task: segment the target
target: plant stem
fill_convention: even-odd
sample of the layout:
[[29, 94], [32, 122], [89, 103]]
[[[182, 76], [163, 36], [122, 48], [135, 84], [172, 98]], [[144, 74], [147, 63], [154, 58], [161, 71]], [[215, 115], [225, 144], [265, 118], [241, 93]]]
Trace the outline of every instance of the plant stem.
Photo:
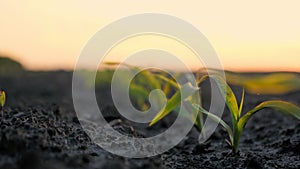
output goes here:
[[239, 152], [240, 137], [242, 132], [242, 131], [239, 130], [237, 126], [235, 127], [234, 128], [234, 133], [233, 148], [233, 153], [236, 154]]
[[[198, 109], [197, 116], [197, 124], [200, 126], [197, 126], [199, 131], [204, 139], [208, 138], [206, 136], [206, 132], [204, 127], [203, 118], [203, 113], [199, 110]], [[200, 86], [198, 90], [199, 97], [197, 101], [197, 102], [201, 107], [202, 105], [202, 92]]]

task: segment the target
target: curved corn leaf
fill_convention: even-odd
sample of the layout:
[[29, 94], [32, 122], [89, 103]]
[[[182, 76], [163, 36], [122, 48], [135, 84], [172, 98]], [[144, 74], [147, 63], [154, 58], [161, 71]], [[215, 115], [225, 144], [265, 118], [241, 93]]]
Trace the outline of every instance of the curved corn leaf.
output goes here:
[[198, 105], [194, 104], [193, 103], [194, 108], [197, 108], [195, 109], [200, 110], [200, 112], [207, 115], [207, 117], [211, 119], [217, 123], [221, 124], [224, 127], [228, 134], [230, 139], [231, 145], [233, 145], [233, 133], [230, 127], [219, 117], [205, 110], [205, 109]]
[[235, 121], [237, 122], [240, 116], [237, 102], [236, 98], [231, 88], [230, 87], [223, 78], [217, 75], [212, 75], [214, 76], [209, 76], [211, 77], [215, 80], [220, 90], [222, 95], [226, 102], [226, 104], [228, 107], [230, 111], [233, 116]]
[[200, 79], [197, 82], [198, 85], [208, 78], [211, 78], [216, 82], [219, 89], [231, 113], [232, 118], [234, 126], [236, 126], [238, 121], [240, 117], [240, 114], [236, 98], [232, 90], [228, 84], [226, 82], [221, 76], [217, 75], [213, 74], [215, 75], [209, 75], [211, 76], [206, 75], [204, 76]]
[[0, 107], [3, 107], [5, 104], [6, 99], [6, 95], [4, 91], [0, 90]]
[[245, 126], [249, 119], [257, 112], [263, 109], [268, 108], [273, 108], [278, 110], [284, 113], [291, 115], [300, 120], [300, 108], [297, 106], [291, 103], [283, 101], [276, 100], [274, 101], [267, 101], [262, 103], [244, 115], [240, 120], [238, 124], [239, 129], [242, 130]]
[[245, 94], [245, 90], [243, 89], [241, 100], [240, 106], [239, 109], [239, 118], [243, 110], [244, 102]]
[[203, 113], [202, 112], [198, 110], [197, 115], [198, 115], [196, 119], [196, 123], [195, 123], [199, 130], [203, 131], [202, 134], [203, 132], [202, 136], [203, 134], [203, 138], [206, 138], [205, 130], [207, 129], [204, 128]]
[[116, 66], [121, 65], [132, 68], [136, 66], [133, 66], [125, 63], [115, 62], [104, 62], [104, 64], [111, 66]]
[[[206, 138], [204, 126], [203, 117], [203, 113], [200, 113], [202, 112], [198, 110], [196, 113], [192, 113], [192, 116], [196, 116], [193, 118], [196, 118], [195, 123], [195, 124], [198, 129], [198, 130], [202, 132], [203, 138]], [[197, 98], [197, 95], [193, 95], [191, 99], [193, 99], [191, 100], [196, 102], [193, 102], [200, 105], [198, 106], [202, 106], [201, 92], [201, 88], [200, 87], [198, 91], [199, 95]], [[191, 106], [193, 110], [193, 106], [191, 101], [190, 104], [190, 108]]]
[[155, 78], [156, 77], [162, 80], [168, 84], [169, 84], [177, 89], [179, 89], [180, 88], [176, 81], [173, 80], [161, 75], [157, 74], [155, 74]]
[[163, 91], [166, 95], [170, 93], [171, 91], [171, 85], [168, 83], [166, 83], [163, 87]]
[[150, 123], [149, 126], [153, 126], [155, 124], [159, 121], [166, 116], [174, 109], [180, 104], [181, 100], [181, 96], [180, 91], [177, 91], [167, 102], [165, 106], [154, 118]]
[[[155, 124], [159, 121], [166, 116], [180, 104], [182, 100], [180, 99], [185, 99], [194, 94], [197, 89], [194, 87], [193, 87], [191, 83], [185, 83], [181, 88], [181, 90], [178, 90], [167, 102], [165, 106], [154, 118], [150, 123], [149, 126], [153, 126]], [[185, 95], [180, 95], [183, 94]]]
[[[217, 74], [215, 74], [208, 76], [211, 78], [215, 81], [222, 95], [223, 99], [224, 99], [229, 110], [231, 115], [232, 121], [233, 131], [227, 127], [228, 128], [227, 131], [229, 135], [231, 143], [234, 148], [235, 153], [238, 149], [238, 145], [240, 136], [240, 132], [238, 126], [238, 121], [239, 121], [242, 109], [242, 105], [244, 101], [244, 92], [243, 94], [240, 107], [238, 107], [237, 99], [236, 99], [235, 95], [230, 87], [227, 83], [226, 80]], [[209, 77], [205, 76], [200, 79], [199, 79], [198, 83], [203, 83], [201, 82], [208, 78]], [[203, 112], [201, 113], [206, 113], [207, 115], [207, 112]], [[228, 126], [225, 122], [226, 125]], [[231, 135], [230, 133], [231, 131]]]
[[105, 62], [104, 64], [112, 66], [116, 66], [121, 64], [118, 62], [113, 62], [107, 61], [109, 62]]
[[209, 78], [209, 75], [205, 75], [203, 76], [199, 79], [197, 80], [197, 84], [198, 86], [204, 81]]
[[[183, 113], [183, 116], [187, 116], [185, 117], [189, 119], [194, 123], [195, 123], [196, 127], [197, 126], [203, 125], [199, 123], [197, 116], [198, 116], [198, 112], [196, 111], [195, 110], [195, 109], [191, 100], [187, 100], [189, 101], [184, 101], [183, 104], [183, 106], [187, 112], [188, 113]], [[177, 112], [179, 112], [178, 110]]]
[[132, 69], [133, 70], [139, 72], [142, 76], [143, 78], [144, 76], [145, 80], [144, 82], [147, 82], [152, 89], [157, 89], [161, 87], [161, 84], [159, 82], [150, 71], [141, 69], [140, 67], [130, 65], [130, 64], [115, 62], [105, 62], [104, 64], [112, 66], [122, 65]]
[[148, 101], [149, 93], [149, 92], [142, 87], [134, 84], [131, 84], [130, 87], [130, 95], [135, 96], [131, 98], [133, 99], [133, 100], [141, 110], [145, 110], [149, 108], [148, 107], [145, 102], [147, 99]]
[[141, 72], [141, 75], [145, 77], [145, 81], [148, 83], [152, 90], [153, 89], [159, 89], [161, 88], [161, 84], [160, 83], [154, 76], [154, 74], [153, 74], [149, 71], [148, 70], [144, 70], [140, 69], [141, 70], [140, 74]]
[[133, 95], [137, 96], [136, 95], [140, 97], [140, 98], [147, 99], [149, 95], [149, 92], [142, 87], [134, 84], [131, 84], [130, 87], [130, 91]]

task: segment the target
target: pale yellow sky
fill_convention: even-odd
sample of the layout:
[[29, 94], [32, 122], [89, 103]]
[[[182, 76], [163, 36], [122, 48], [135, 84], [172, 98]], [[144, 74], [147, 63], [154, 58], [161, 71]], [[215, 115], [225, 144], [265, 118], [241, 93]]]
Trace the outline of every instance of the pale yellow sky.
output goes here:
[[[94, 33], [111, 22], [126, 16], [142, 13], [165, 13], [180, 18], [194, 25], [206, 36], [214, 47], [222, 63], [226, 69], [239, 70], [267, 71], [272, 70], [287, 70], [300, 71], [300, 19], [300, 1], [258, 0], [246, 1], [205, 1], [193, 0], [189, 1], [175, 0], [167, 0], [163, 1], [157, 0], [148, 1], [132, 0], [118, 0], [104, 1], [94, 0], [90, 1], [58, 0], [45, 1], [35, 0], [18, 1], [8, 0], [0, 0], [0, 53], [10, 55], [22, 61], [28, 69], [55, 69], [59, 68], [70, 69], [74, 67], [76, 60], [85, 44]], [[120, 46], [114, 54], [126, 55], [126, 51]], [[184, 59], [193, 67], [195, 62], [186, 54]]]

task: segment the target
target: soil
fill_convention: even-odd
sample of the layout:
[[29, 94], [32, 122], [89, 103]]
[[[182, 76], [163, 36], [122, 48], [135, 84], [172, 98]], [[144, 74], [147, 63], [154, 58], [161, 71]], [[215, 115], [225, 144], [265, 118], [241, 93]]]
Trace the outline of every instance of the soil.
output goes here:
[[[18, 76], [0, 77], [0, 83], [7, 94], [7, 103], [4, 109], [3, 116], [0, 116], [1, 121], [0, 140], [0, 169], [7, 169], [100, 169], [107, 169], [111, 168], [122, 169], [141, 168], [145, 169], [156, 168], [187, 168], [191, 169], [208, 168], [247, 168], [251, 169], [268, 168], [285, 168], [296, 169], [300, 168], [300, 122], [292, 117], [284, 115], [276, 111], [267, 109], [255, 115], [249, 122], [246, 127], [241, 140], [239, 155], [232, 155], [230, 146], [226, 143], [227, 134], [220, 126], [206, 144], [198, 144], [199, 133], [194, 127], [184, 140], [174, 148], [163, 154], [151, 158], [139, 159], [130, 159], [117, 156], [107, 152], [92, 142], [82, 129], [78, 121], [73, 107], [71, 90], [72, 78], [72, 73], [61, 71], [54, 72], [28, 72]], [[172, 115], [147, 131], [140, 128], [119, 116], [108, 97], [100, 106], [104, 111], [104, 115], [109, 122], [114, 123], [113, 127], [123, 133], [145, 137], [166, 129], [172, 122]], [[264, 100], [281, 99], [300, 105], [300, 92], [294, 92], [289, 94], [278, 96], [271, 96], [246, 94], [246, 111]], [[97, 89], [97, 94], [103, 98], [109, 96], [106, 90]], [[209, 98], [209, 88], [207, 84], [203, 89], [205, 97]], [[227, 110], [224, 114], [224, 120], [229, 120], [229, 114]], [[234, 87], [234, 92], [241, 93], [240, 87]], [[208, 106], [208, 100], [203, 104]]]

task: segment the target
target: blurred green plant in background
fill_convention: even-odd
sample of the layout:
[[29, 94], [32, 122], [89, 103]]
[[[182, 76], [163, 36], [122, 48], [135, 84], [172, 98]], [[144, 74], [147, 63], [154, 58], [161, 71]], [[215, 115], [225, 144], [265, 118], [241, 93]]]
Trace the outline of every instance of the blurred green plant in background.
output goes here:
[[25, 71], [24, 70], [24, 69], [22, 65], [18, 62], [7, 57], [1, 57], [0, 55], [0, 76], [12, 76], [17, 75]]
[[260, 73], [250, 73], [252, 74], [240, 73], [226, 72], [226, 80], [227, 80], [229, 84], [242, 87], [246, 89], [249, 93], [258, 94], [268, 94], [277, 95], [284, 94], [295, 91], [300, 90], [300, 76], [299, 74], [286, 72], [287, 73], [268, 73], [264, 74]]

